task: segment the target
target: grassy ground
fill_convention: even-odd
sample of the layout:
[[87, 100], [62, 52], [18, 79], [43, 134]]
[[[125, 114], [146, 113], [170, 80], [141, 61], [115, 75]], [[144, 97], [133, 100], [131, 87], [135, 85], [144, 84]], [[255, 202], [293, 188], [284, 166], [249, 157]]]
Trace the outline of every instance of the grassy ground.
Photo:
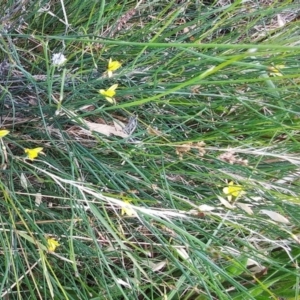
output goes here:
[[[17, 1], [1, 1], [0, 44], [0, 109], [1, 175], [0, 299], [178, 299], [182, 300], [227, 299], [299, 299], [300, 187], [298, 177], [300, 173], [299, 142], [300, 123], [299, 76], [299, 1], [139, 1]], [[98, 92], [117, 84], [115, 95], [107, 98]], [[110, 60], [123, 64], [110, 74], [106, 71]]]

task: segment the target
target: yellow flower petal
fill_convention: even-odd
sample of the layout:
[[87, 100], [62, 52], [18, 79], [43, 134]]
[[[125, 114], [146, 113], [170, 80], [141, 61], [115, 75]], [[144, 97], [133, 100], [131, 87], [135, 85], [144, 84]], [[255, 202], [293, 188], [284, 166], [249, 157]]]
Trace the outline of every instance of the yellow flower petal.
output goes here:
[[112, 104], [116, 104], [116, 100], [114, 98], [106, 97], [105, 98], [106, 100]]
[[227, 195], [228, 200], [231, 201], [233, 197], [237, 197], [240, 196], [245, 193], [242, 186], [238, 185], [233, 185], [235, 184], [231, 181], [228, 185], [228, 186], [223, 188], [223, 193]]
[[121, 67], [121, 63], [118, 61], [112, 61], [112, 60], [110, 57], [108, 64], [107, 70], [108, 72], [112, 72], [115, 71]]
[[25, 148], [24, 151], [27, 155], [27, 158], [31, 160], [34, 160], [43, 149], [42, 147], [39, 147], [31, 149]]
[[49, 252], [54, 252], [59, 245], [60, 247], [60, 245], [56, 240], [52, 238], [48, 238], [47, 241], [47, 248]]
[[[136, 216], [136, 214], [135, 210], [129, 207], [127, 207], [123, 206], [121, 210], [121, 215], [126, 215], [130, 217]], [[129, 204], [130, 202], [126, 200], [124, 202], [125, 204]]]
[[2, 138], [8, 134], [10, 132], [7, 130], [0, 130], [0, 138]]
[[101, 89], [100, 88], [99, 93], [105, 97], [107, 101], [114, 104], [116, 103], [114, 98], [113, 97], [115, 96], [116, 92], [115, 90], [117, 89], [118, 85], [119, 84], [115, 84], [113, 85], [109, 88], [107, 90]]
[[227, 194], [225, 195], [229, 194], [229, 189], [230, 188], [227, 187], [223, 188], [223, 193]]
[[113, 73], [112, 71], [108, 70], [107, 73], [107, 75], [110, 79], [112, 77]]
[[105, 90], [101, 89], [100, 91], [100, 95], [101, 94], [104, 96], [108, 97], [112, 97], [117, 93], [113, 90]]
[[115, 84], [111, 86], [108, 90], [109, 91], [115, 91], [117, 89], [118, 85], [119, 84]]

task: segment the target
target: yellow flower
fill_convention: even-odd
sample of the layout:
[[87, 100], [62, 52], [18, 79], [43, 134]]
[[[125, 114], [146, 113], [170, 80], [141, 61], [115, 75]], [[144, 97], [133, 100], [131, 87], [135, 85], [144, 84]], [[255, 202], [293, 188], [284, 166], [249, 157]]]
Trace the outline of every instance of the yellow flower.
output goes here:
[[107, 90], [101, 89], [99, 91], [100, 94], [104, 96], [107, 101], [113, 104], [116, 104], [116, 102], [114, 98], [112, 97], [114, 97], [116, 93], [115, 90], [117, 89], [118, 85], [119, 84], [115, 84], [113, 85], [109, 88]]
[[283, 74], [279, 71], [284, 68], [285, 68], [285, 65], [274, 65], [276, 66], [268, 67], [268, 69], [270, 72], [269, 74], [272, 76], [283, 76]]
[[109, 78], [112, 77], [112, 72], [115, 71], [121, 67], [121, 63], [118, 61], [112, 61], [112, 59], [110, 58], [108, 63], [107, 72]]
[[31, 160], [33, 160], [37, 157], [40, 152], [42, 152], [43, 148], [42, 147], [39, 147], [31, 149], [25, 148], [24, 151], [27, 155], [27, 158]]
[[47, 248], [49, 252], [54, 252], [57, 247], [61, 245], [56, 241], [56, 240], [52, 238], [48, 238], [47, 241]]
[[0, 138], [2, 138], [8, 134], [10, 132], [7, 130], [0, 130]]
[[[136, 214], [135, 210], [129, 207], [123, 206], [121, 210], [121, 215], [123, 215], [121, 216], [126, 215], [130, 217], [136, 216]], [[125, 204], [129, 204], [130, 202], [127, 200], [124, 201]]]
[[234, 198], [238, 197], [244, 194], [245, 193], [242, 186], [238, 185], [234, 185], [233, 181], [229, 182], [228, 186], [223, 188], [223, 192], [227, 195], [228, 200], [230, 201]]

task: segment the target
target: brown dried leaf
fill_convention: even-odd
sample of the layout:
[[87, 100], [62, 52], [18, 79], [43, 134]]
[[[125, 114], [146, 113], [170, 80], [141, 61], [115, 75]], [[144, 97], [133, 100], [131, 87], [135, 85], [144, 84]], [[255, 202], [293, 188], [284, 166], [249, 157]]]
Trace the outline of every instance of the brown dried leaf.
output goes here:
[[117, 131], [123, 131], [124, 127], [125, 129], [125, 124], [122, 122], [118, 120], [115, 120], [114, 118], [113, 122], [114, 126]]
[[152, 263], [150, 260], [149, 265], [150, 266], [153, 272], [157, 272], [164, 268], [167, 264], [167, 260], [162, 260], [164, 261], [161, 261], [157, 263]]
[[198, 209], [202, 212], [209, 212], [216, 209], [217, 208], [209, 205], [203, 204], [198, 207]]
[[261, 210], [260, 209], [260, 213], [264, 214], [266, 215], [274, 221], [286, 224], [290, 224], [290, 222], [287, 218], [276, 212], [268, 210], [263, 210], [265, 209]]
[[107, 136], [113, 135], [118, 136], [124, 138], [128, 137], [129, 135], [123, 131], [118, 128], [117, 129], [115, 125], [100, 124], [87, 121], [85, 121], [85, 125], [87, 126], [89, 130], [97, 132]]
[[217, 196], [222, 205], [229, 209], [235, 209], [235, 206], [231, 205], [226, 199], [218, 195]]
[[247, 214], [252, 215], [253, 215], [253, 211], [250, 206], [249, 204], [237, 202], [236, 205], [247, 213]]
[[20, 178], [20, 183], [23, 188], [26, 189], [28, 188], [29, 183], [26, 177], [22, 171]]
[[89, 105], [85, 105], [79, 108], [80, 111], [87, 112], [95, 110], [96, 107], [93, 105], [87, 104]]

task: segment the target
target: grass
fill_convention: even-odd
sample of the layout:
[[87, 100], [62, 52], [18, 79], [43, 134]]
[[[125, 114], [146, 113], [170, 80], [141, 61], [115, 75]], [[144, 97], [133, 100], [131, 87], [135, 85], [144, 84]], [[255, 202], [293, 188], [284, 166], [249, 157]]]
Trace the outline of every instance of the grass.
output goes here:
[[[139, 1], [62, 1], [2, 1], [0, 7], [3, 13], [0, 24], [0, 85], [1, 89], [0, 108], [1, 129], [10, 130], [9, 134], [1, 138], [1, 177], [0, 294], [2, 299], [198, 299], [299, 299], [299, 141], [299, 35], [298, 4], [294, 1]], [[118, 83], [114, 104], [107, 101], [98, 91]], [[106, 72], [110, 57], [123, 65], [109, 78]], [[25, 157], [24, 149], [42, 147], [44, 151], [32, 160]], [[63, 65], [55, 65], [52, 55], [62, 53], [67, 59]], [[58, 241], [59, 246], [51, 249], [49, 242]]]

